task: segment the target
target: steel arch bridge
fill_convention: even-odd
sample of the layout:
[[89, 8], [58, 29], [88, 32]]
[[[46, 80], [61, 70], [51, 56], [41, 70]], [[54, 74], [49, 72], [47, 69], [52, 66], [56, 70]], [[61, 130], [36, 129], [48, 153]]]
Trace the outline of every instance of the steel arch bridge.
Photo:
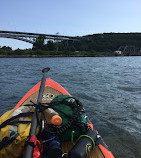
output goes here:
[[8, 38], [20, 40], [26, 42], [33, 44], [35, 43], [37, 38], [41, 36], [42, 38], [43, 36], [44, 40], [48, 40], [59, 41], [67, 40], [65, 41], [77, 41], [82, 37], [68, 36], [63, 36], [59, 35], [55, 34], [57, 35], [46, 34], [32, 33], [24, 32], [8, 31], [0, 31], [0, 37], [3, 38]]

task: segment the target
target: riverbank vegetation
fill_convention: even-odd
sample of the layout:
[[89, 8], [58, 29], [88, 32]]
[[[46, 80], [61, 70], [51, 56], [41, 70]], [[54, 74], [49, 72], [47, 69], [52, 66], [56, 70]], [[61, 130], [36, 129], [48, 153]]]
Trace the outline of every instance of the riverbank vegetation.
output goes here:
[[117, 49], [121, 46], [130, 46], [141, 47], [140, 45], [141, 41], [141, 33], [105, 33], [101, 34], [96, 34], [80, 37], [75, 41], [67, 40], [69, 41], [58, 41], [60, 40], [52, 41], [48, 41], [45, 45], [44, 40], [45, 42], [44, 36], [39, 36], [36, 40], [34, 44], [32, 49], [23, 49], [25, 50], [20, 49], [12, 50], [12, 48], [4, 46], [0, 48], [0, 55], [9, 56], [58, 56], [114, 56], [114, 51], [119, 50]]

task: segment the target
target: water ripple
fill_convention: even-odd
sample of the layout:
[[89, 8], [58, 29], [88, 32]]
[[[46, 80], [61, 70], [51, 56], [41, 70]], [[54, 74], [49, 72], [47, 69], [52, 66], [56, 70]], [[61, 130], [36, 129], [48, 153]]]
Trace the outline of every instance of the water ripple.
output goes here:
[[118, 57], [120, 58], [112, 57], [99, 58], [94, 58], [12, 58], [0, 59], [0, 90], [1, 94], [0, 111], [0, 115], [14, 107], [16, 104], [28, 90], [29, 90], [37, 83], [41, 80], [42, 76], [41, 70], [47, 66], [51, 68], [50, 72], [48, 73], [48, 77], [52, 78], [66, 88], [74, 97], [79, 98], [82, 103], [83, 103], [87, 113], [91, 120], [94, 124], [95, 128], [103, 135], [107, 145], [108, 145], [116, 157], [123, 158], [140, 158], [141, 156], [141, 96], [140, 98], [141, 92], [141, 57]]

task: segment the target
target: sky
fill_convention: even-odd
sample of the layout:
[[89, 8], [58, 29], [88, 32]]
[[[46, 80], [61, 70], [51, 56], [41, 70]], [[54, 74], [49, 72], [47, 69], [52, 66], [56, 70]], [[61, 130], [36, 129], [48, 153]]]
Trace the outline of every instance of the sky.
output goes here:
[[[137, 32], [141, 32], [141, 0], [1, 0], [0, 7], [0, 30], [7, 31], [32, 32], [31, 33], [55, 34], [59, 31], [59, 35], [74, 36], [81, 36], [98, 33], [105, 33], [114, 32], [118, 33]], [[17, 40], [14, 39], [0, 38], [0, 46], [9, 46], [13, 49], [21, 48], [20, 49], [32, 48], [32, 44]]]

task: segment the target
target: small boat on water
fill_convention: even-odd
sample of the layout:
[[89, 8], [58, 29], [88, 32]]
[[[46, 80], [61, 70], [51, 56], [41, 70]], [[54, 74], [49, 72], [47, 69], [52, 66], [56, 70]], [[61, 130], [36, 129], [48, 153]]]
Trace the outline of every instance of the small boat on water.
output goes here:
[[94, 129], [93, 125], [89, 119], [80, 101], [75, 98], [65, 89], [61, 85], [49, 78], [46, 78], [46, 74], [49, 70], [49, 68], [45, 68], [43, 71], [43, 76], [42, 81], [38, 83], [30, 90], [26, 94], [17, 104], [13, 109], [7, 112], [0, 117], [0, 158], [40, 158], [115, 158], [111, 152], [106, 145], [96, 129]]

